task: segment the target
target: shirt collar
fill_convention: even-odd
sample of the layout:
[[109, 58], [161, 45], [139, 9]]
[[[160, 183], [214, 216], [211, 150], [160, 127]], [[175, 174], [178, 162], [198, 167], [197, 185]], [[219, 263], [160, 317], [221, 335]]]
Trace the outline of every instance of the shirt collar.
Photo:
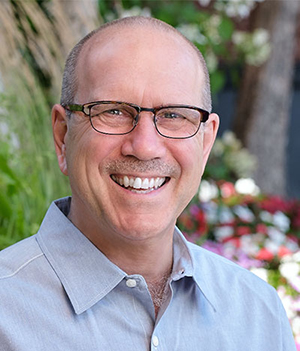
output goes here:
[[196, 245], [188, 242], [178, 228], [176, 226], [174, 233], [174, 254], [173, 273], [181, 272], [181, 278], [178, 273], [173, 279], [174, 280], [185, 277], [192, 277], [197, 286], [205, 298], [214, 310], [216, 311], [217, 300], [214, 297], [215, 288], [210, 274], [213, 264], [211, 265], [206, 262], [209, 255], [208, 251]]
[[76, 313], [79, 314], [91, 307], [100, 300], [116, 286], [127, 275], [110, 261], [106, 257], [103, 253], [94, 246], [71, 222], [59, 208], [66, 209], [67, 204], [70, 200], [67, 198], [52, 203], [45, 217], [37, 235], [37, 239], [40, 246], [47, 259], [61, 282], [71, 302]]
[[[43, 252], [62, 284], [76, 313], [79, 314], [87, 310], [100, 300], [119, 284], [126, 277], [126, 273], [116, 266], [77, 229], [67, 217], [70, 204], [70, 198], [65, 198], [53, 202], [49, 208], [37, 235], [37, 240]], [[177, 228], [175, 228], [174, 235], [174, 260], [173, 265], [172, 280], [176, 281], [184, 277], [192, 277], [204, 296], [213, 307], [212, 301], [208, 299], [212, 288], [206, 282], [205, 276], [199, 271], [203, 272], [201, 264], [191, 248], [190, 245]]]

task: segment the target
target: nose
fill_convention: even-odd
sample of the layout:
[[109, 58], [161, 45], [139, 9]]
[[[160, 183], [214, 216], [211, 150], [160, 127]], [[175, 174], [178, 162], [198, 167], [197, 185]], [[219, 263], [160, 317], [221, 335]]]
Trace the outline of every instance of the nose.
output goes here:
[[134, 130], [130, 133], [124, 136], [126, 138], [122, 146], [122, 154], [125, 156], [133, 156], [140, 160], [144, 160], [144, 161], [163, 157], [166, 151], [165, 142], [165, 138], [159, 135], [155, 127], [153, 118], [154, 118], [153, 112], [141, 112], [139, 116], [138, 122]]

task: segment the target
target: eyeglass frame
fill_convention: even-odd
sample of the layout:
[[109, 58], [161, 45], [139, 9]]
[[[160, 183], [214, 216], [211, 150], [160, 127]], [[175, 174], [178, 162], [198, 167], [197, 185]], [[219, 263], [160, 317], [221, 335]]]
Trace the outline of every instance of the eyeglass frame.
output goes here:
[[[198, 132], [202, 123], [205, 123], [208, 119], [210, 114], [208, 111], [196, 106], [190, 105], [181, 105], [177, 104], [158, 106], [159, 107], [150, 108], [142, 107], [138, 105], [121, 101], [116, 101], [105, 100], [101, 101], [96, 101], [83, 104], [67, 104], [61, 103], [61, 106], [65, 109], [71, 112], [82, 112], [89, 118], [92, 128], [97, 132], [101, 134], [110, 135], [125, 135], [130, 133], [134, 130], [138, 123], [140, 117], [140, 113], [144, 111], [153, 113], [153, 121], [155, 128], [159, 135], [166, 138], [173, 139], [188, 139], [194, 137]], [[132, 129], [130, 131], [123, 133], [112, 133], [104, 132], [97, 130], [94, 126], [92, 121], [92, 117], [90, 113], [92, 107], [99, 104], [125, 104], [135, 109], [137, 113], [133, 120], [134, 121]], [[192, 135], [184, 137], [174, 137], [162, 134], [159, 130], [156, 123], [156, 115], [159, 110], [170, 108], [183, 108], [192, 109], [200, 112], [203, 117], [200, 122], [196, 130]]]

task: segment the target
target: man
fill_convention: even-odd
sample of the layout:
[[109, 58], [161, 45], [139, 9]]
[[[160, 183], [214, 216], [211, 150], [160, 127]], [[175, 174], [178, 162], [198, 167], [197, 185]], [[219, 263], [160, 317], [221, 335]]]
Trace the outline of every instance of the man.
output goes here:
[[171, 27], [157, 20], [135, 17], [110, 23], [84, 38], [73, 50], [68, 58], [64, 74], [61, 104], [53, 106], [52, 115], [55, 146], [61, 171], [69, 177], [73, 198], [59, 200], [52, 204], [37, 234], [2, 252], [0, 260], [0, 340], [1, 350], [73, 350], [166, 350], [287, 351], [295, 350], [293, 339], [285, 313], [274, 289], [250, 273], [224, 259], [187, 242], [175, 227], [176, 219], [197, 191], [201, 177], [218, 129], [218, 116], [207, 112], [211, 110], [208, 73], [202, 56], [192, 44]]

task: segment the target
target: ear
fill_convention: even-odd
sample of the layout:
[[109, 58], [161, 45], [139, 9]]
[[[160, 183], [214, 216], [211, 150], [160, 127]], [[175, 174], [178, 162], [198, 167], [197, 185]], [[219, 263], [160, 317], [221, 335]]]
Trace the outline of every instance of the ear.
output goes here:
[[65, 110], [61, 105], [57, 104], [52, 107], [52, 125], [55, 148], [57, 156], [59, 166], [61, 171], [64, 175], [68, 175], [67, 169], [66, 152], [66, 144], [65, 144], [68, 128], [67, 122], [67, 118]]
[[203, 159], [202, 174], [203, 174], [208, 158], [214, 143], [217, 133], [219, 126], [219, 116], [214, 113], [210, 114], [210, 115], [208, 120], [203, 127], [204, 127], [203, 132]]

